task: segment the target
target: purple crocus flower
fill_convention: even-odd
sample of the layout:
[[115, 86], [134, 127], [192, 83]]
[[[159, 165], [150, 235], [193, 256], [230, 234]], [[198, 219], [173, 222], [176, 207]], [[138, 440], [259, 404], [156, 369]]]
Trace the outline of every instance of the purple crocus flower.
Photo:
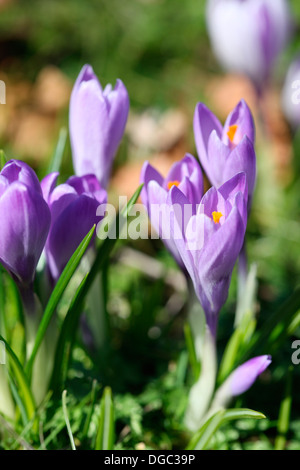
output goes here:
[[256, 177], [256, 157], [254, 148], [255, 136], [255, 127], [253, 118], [250, 110], [246, 102], [242, 99], [228, 116], [223, 126], [216, 116], [202, 102], [196, 105], [194, 116], [194, 134], [197, 151], [200, 161], [206, 174], [213, 186], [218, 187], [220, 186], [239, 172], [244, 172], [247, 177], [249, 202], [250, 206], [255, 185]]
[[212, 407], [212, 411], [219, 408], [226, 408], [235, 396], [236, 397], [246, 392], [254, 384], [257, 379], [268, 367], [271, 363], [272, 359], [270, 355], [262, 355], [250, 359], [235, 369], [226, 379], [216, 392]]
[[43, 198], [41, 187], [38, 179], [34, 171], [24, 162], [17, 160], [11, 160], [4, 165], [0, 175], [0, 212], [1, 216], [0, 233], [0, 261], [3, 265], [11, 274], [21, 289], [24, 290], [31, 289], [35, 274], [36, 267], [45, 244], [49, 230], [51, 217], [49, 209]]
[[65, 183], [56, 186], [58, 173], [51, 173], [44, 178], [41, 183], [44, 197], [48, 204], [51, 212], [51, 225], [45, 249], [49, 269], [53, 279], [57, 280], [68, 261], [90, 229], [102, 219], [96, 215], [97, 208], [101, 204], [106, 204], [107, 198], [106, 190], [101, 187], [97, 178], [93, 175], [86, 175], [81, 177], [75, 176], [70, 177]]
[[289, 5], [287, 0], [207, 0], [207, 26], [213, 50], [221, 65], [230, 72], [240, 73], [249, 77], [260, 92], [269, 79], [278, 58], [289, 41], [291, 29], [291, 17]]
[[300, 126], [300, 55], [291, 62], [291, 63], [287, 71], [284, 82], [281, 95], [281, 99], [282, 109], [285, 116], [293, 132], [297, 131]]
[[173, 186], [168, 194], [167, 203], [173, 207], [182, 208], [174, 210], [176, 224], [172, 235], [172, 239], [175, 245], [184, 265], [192, 280], [196, 294], [205, 313], [207, 324], [215, 338], [219, 311], [227, 299], [232, 271], [243, 244], [247, 222], [247, 181], [245, 173], [239, 173], [225, 183], [219, 188], [211, 187], [204, 195], [198, 207], [196, 214], [191, 216], [189, 220], [183, 223], [180, 214], [184, 212], [184, 206], [189, 204], [189, 200], [178, 187]]
[[118, 79], [114, 89], [109, 83], [103, 90], [99, 81], [93, 71], [91, 65], [85, 65], [82, 69], [75, 83], [71, 96], [70, 103], [69, 122], [70, 136], [74, 169], [76, 175], [81, 176], [87, 174], [95, 174], [103, 188], [107, 186], [114, 158], [124, 133], [129, 111], [129, 99], [127, 90], [122, 81]]
[[173, 186], [177, 187], [187, 198], [189, 202], [189, 208], [194, 215], [203, 194], [203, 178], [199, 163], [192, 155], [186, 154], [183, 159], [173, 164], [168, 174], [165, 179], [157, 170], [155, 170], [149, 162], [145, 162], [142, 169], [140, 181], [144, 184], [141, 194], [141, 199], [147, 210], [152, 225], [165, 244], [168, 249], [172, 254], [179, 265], [183, 267], [182, 261], [175, 244], [171, 237], [170, 230], [170, 226], [172, 222], [172, 206], [167, 203], [168, 194]]
[[272, 361], [271, 356], [267, 355], [263, 355], [251, 359], [244, 363], [232, 372], [228, 379], [228, 383], [230, 384], [230, 389], [232, 397], [238, 396], [247, 391], [253, 384], [261, 373], [265, 371]]

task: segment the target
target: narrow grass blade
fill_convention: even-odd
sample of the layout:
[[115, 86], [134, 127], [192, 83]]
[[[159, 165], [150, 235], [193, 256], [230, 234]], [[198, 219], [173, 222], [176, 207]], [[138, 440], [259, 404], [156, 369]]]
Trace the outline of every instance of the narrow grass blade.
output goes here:
[[66, 400], [66, 396], [67, 392], [68, 391], [64, 390], [62, 396], [62, 404], [63, 412], [66, 424], [69, 437], [71, 445], [72, 450], [76, 450], [76, 446], [75, 445], [73, 436], [69, 420], [68, 414]]
[[187, 447], [187, 450], [207, 450], [211, 441], [213, 437], [219, 429], [223, 425], [230, 421], [240, 419], [263, 419], [266, 417], [261, 413], [250, 409], [238, 408], [236, 409], [220, 410], [211, 416], [196, 433], [191, 440]]
[[67, 129], [63, 127], [60, 131], [58, 139], [57, 145], [50, 163], [47, 173], [48, 174], [52, 172], [59, 172], [60, 170], [61, 165], [64, 152], [66, 144], [67, 138], [68, 132], [67, 134]]
[[275, 444], [274, 446], [275, 450], [285, 450], [286, 444], [286, 438], [289, 428], [291, 411], [292, 403], [292, 377], [293, 369], [294, 368], [290, 367], [288, 373], [286, 387], [285, 396], [281, 404], [280, 408], [277, 428], [278, 434], [275, 440]]
[[100, 409], [100, 416], [97, 434], [96, 439], [95, 450], [113, 450], [114, 442], [114, 409], [111, 390], [108, 386], [104, 390], [101, 402]]
[[15, 389], [24, 407], [28, 421], [33, 420], [35, 416], [36, 408], [35, 402], [26, 376], [22, 365], [19, 361], [17, 357], [14, 352], [4, 338], [0, 334], [0, 340], [4, 343], [11, 368], [10, 374], [11, 380], [16, 382], [17, 386]]

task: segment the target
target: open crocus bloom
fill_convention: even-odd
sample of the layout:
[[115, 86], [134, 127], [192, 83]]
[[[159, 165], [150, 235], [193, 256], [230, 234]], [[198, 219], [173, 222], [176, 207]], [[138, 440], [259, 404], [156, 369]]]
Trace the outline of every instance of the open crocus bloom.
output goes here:
[[195, 291], [205, 313], [207, 323], [213, 336], [215, 338], [219, 311], [227, 299], [232, 271], [243, 244], [247, 222], [247, 182], [245, 173], [239, 173], [217, 189], [213, 187], [206, 192], [199, 205], [196, 213], [187, 220], [183, 220], [181, 216], [184, 212], [184, 206], [189, 204], [189, 200], [178, 187], [173, 186], [168, 194], [167, 204], [174, 208], [175, 222], [173, 229], [172, 239], [184, 265], [192, 280]]
[[56, 182], [58, 177], [58, 173], [51, 173], [44, 178], [41, 183], [44, 197], [48, 204], [51, 212], [51, 225], [45, 249], [49, 270], [54, 280], [56, 281], [70, 258], [83, 239], [94, 225], [98, 223], [101, 219], [96, 213], [98, 206], [107, 202], [107, 193], [100, 185], [97, 179], [94, 175], [86, 175], [81, 177], [73, 176], [68, 179], [66, 183], [56, 186]]
[[129, 111], [129, 98], [127, 90], [122, 81], [118, 79], [114, 88], [109, 84], [103, 89], [91, 66], [86, 64], [82, 69], [76, 81], [72, 91], [70, 102], [69, 123], [73, 162], [75, 174], [79, 176], [90, 174], [95, 174], [103, 188], [107, 186], [114, 158], [124, 133]]
[[256, 157], [254, 148], [255, 134], [255, 126], [251, 112], [245, 101], [241, 100], [228, 116], [223, 126], [216, 116], [202, 103], [197, 103], [194, 115], [194, 135], [198, 156], [201, 163], [206, 174], [213, 186], [218, 187], [238, 173], [243, 172], [246, 174], [248, 186], [249, 206], [255, 186], [256, 176]]
[[207, 22], [208, 30], [214, 52], [221, 65], [228, 71], [243, 74], [249, 77], [259, 91], [264, 87], [271, 74], [279, 55], [287, 44], [290, 37], [291, 25], [291, 17], [289, 5], [287, 0], [207, 0]]
[[49, 209], [43, 198], [41, 187], [38, 179], [35, 173], [26, 163], [16, 160], [11, 160], [5, 164], [0, 174], [0, 211], [1, 215], [0, 234], [0, 261], [3, 265], [12, 275], [22, 289], [31, 286], [34, 279], [36, 267], [45, 244], [49, 230], [51, 217]]
[[203, 178], [199, 163], [192, 155], [186, 154], [183, 159], [174, 164], [165, 178], [147, 162], [143, 164], [140, 181], [144, 184], [141, 194], [142, 201], [146, 208], [152, 225], [180, 266], [183, 267], [181, 258], [173, 241], [171, 235], [170, 228], [172, 224], [172, 206], [167, 203], [168, 195], [171, 189], [175, 187], [187, 197], [190, 206], [185, 208], [195, 214], [199, 203], [203, 194]]

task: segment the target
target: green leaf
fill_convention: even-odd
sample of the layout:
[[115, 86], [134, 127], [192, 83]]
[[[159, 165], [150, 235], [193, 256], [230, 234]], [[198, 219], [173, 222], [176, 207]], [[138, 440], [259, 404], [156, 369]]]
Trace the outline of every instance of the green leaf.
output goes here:
[[100, 415], [97, 434], [96, 439], [95, 450], [113, 450], [114, 442], [114, 409], [111, 390], [108, 386], [104, 390], [101, 402], [100, 409]]
[[187, 322], [184, 326], [184, 332], [187, 349], [189, 357], [190, 364], [193, 371], [194, 379], [195, 383], [199, 378], [201, 369], [201, 364], [197, 357], [196, 350], [195, 350], [193, 334], [192, 333], [190, 324]]
[[[5, 339], [0, 335], [0, 339], [5, 344], [6, 352], [9, 358], [9, 363], [11, 367], [10, 374], [10, 379], [16, 382], [17, 386], [16, 390], [18, 394], [19, 398], [23, 405], [28, 420], [34, 420], [36, 409], [36, 405], [26, 376], [22, 365], [19, 361], [17, 357]], [[34, 428], [36, 430], [37, 423], [35, 423]]]
[[54, 172], [59, 172], [60, 170], [62, 160], [66, 144], [67, 138], [68, 133], [66, 128], [62, 128], [60, 131], [58, 140], [56, 148], [48, 168], [47, 174]]
[[285, 396], [283, 400], [280, 407], [277, 428], [278, 434], [275, 440], [275, 450], [285, 450], [286, 442], [286, 436], [289, 429], [291, 413], [292, 403], [292, 381], [293, 367], [290, 367], [288, 373], [286, 385]]
[[194, 435], [186, 449], [187, 450], [205, 450], [207, 447], [211, 439], [221, 425], [225, 414], [225, 410], [220, 410], [207, 420], [204, 424], [195, 435]]
[[83, 304], [83, 296], [81, 296], [81, 292], [85, 285], [88, 274], [86, 275], [78, 287], [62, 324], [61, 329], [56, 348], [53, 371], [50, 386], [54, 393], [59, 393], [66, 379], [68, 367], [72, 352], [72, 348], [74, 341], [80, 316], [82, 312]]
[[37, 332], [35, 341], [31, 355], [25, 367], [26, 374], [30, 377], [35, 357], [42, 342], [48, 326], [60, 300], [68, 284], [88, 247], [95, 230], [95, 226], [94, 226], [80, 244], [70, 259], [62, 273], [52, 293], [48, 302], [41, 321]]
[[196, 433], [191, 440], [187, 447], [187, 450], [207, 450], [211, 441], [213, 437], [220, 428], [222, 426], [230, 421], [240, 419], [263, 419], [266, 417], [261, 413], [250, 409], [246, 409], [242, 408], [240, 409], [231, 409], [225, 410], [223, 409], [218, 411], [210, 417]]
[[3, 150], [1, 148], [0, 153], [0, 172], [4, 166], [7, 162], [7, 159], [5, 154]]

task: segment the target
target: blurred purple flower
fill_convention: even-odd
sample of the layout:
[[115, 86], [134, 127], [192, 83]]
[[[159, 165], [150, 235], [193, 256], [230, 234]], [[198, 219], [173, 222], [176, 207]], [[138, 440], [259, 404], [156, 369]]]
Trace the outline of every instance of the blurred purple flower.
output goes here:
[[51, 173], [44, 178], [41, 183], [44, 197], [48, 204], [51, 212], [51, 225], [45, 249], [49, 269], [53, 279], [57, 280], [72, 255], [83, 239], [94, 225], [98, 223], [101, 219], [96, 213], [97, 207], [101, 204], [106, 204], [107, 200], [107, 195], [106, 190], [102, 189], [97, 178], [93, 175], [86, 175], [81, 177], [75, 176], [70, 177], [65, 183], [56, 186], [58, 173]]
[[214, 52], [221, 65], [228, 71], [244, 74], [252, 80], [258, 90], [261, 90], [268, 80], [279, 56], [289, 41], [292, 27], [290, 8], [287, 0], [207, 0], [207, 25], [209, 34]]
[[232, 396], [236, 396], [240, 395], [248, 390], [253, 384], [261, 373], [265, 371], [272, 361], [271, 356], [267, 355], [262, 356], [254, 357], [243, 364], [233, 371], [227, 380], [230, 385], [230, 391]]
[[147, 210], [152, 225], [167, 247], [179, 265], [183, 267], [181, 258], [171, 237], [170, 232], [172, 221], [172, 206], [167, 203], [168, 194], [173, 186], [176, 186], [187, 198], [189, 202], [189, 208], [192, 213], [196, 213], [197, 206], [200, 202], [203, 192], [203, 178], [200, 166], [196, 159], [191, 154], [186, 154], [183, 159], [175, 163], [171, 168], [165, 179], [161, 174], [154, 169], [149, 162], [145, 162], [142, 169], [140, 181], [144, 184], [141, 194], [141, 199]]
[[81, 176], [87, 174], [95, 174], [103, 188], [106, 188], [110, 175], [113, 161], [124, 133], [129, 111], [129, 100], [128, 93], [122, 81], [118, 79], [114, 90], [109, 83], [103, 90], [99, 81], [93, 71], [91, 65], [85, 65], [82, 69], [76, 81], [71, 95], [70, 104], [69, 122], [70, 136], [74, 169], [76, 175]]
[[212, 334], [216, 335], [218, 315], [221, 308], [227, 299], [232, 271], [243, 244], [247, 222], [247, 182], [245, 173], [239, 173], [217, 189], [213, 187], [206, 192], [198, 206], [197, 213], [193, 215], [183, 225], [180, 215], [184, 210], [184, 206], [189, 204], [189, 200], [178, 187], [173, 186], [168, 194], [167, 203], [173, 207], [181, 207], [181, 210], [174, 210], [177, 225], [174, 224], [172, 239], [185, 267], [191, 278], [197, 296], [205, 313], [207, 322]]
[[281, 99], [282, 109], [285, 116], [293, 131], [296, 131], [300, 126], [300, 55], [297, 58], [293, 60], [288, 69], [283, 86], [282, 90]]
[[0, 233], [0, 261], [3, 265], [12, 275], [22, 289], [30, 288], [34, 279], [36, 267], [45, 244], [49, 230], [51, 217], [49, 209], [43, 198], [41, 187], [38, 179], [35, 173], [26, 163], [16, 160], [11, 160], [5, 164], [0, 174], [0, 212], [1, 216]]
[[239, 172], [244, 172], [247, 177], [249, 201], [249, 206], [251, 201], [256, 179], [256, 157], [254, 148], [255, 136], [255, 127], [253, 118], [250, 110], [246, 102], [242, 99], [228, 116], [223, 127], [215, 115], [202, 102], [196, 105], [194, 116], [194, 134], [197, 151], [200, 161], [206, 174], [213, 186], [218, 187], [220, 186]]

